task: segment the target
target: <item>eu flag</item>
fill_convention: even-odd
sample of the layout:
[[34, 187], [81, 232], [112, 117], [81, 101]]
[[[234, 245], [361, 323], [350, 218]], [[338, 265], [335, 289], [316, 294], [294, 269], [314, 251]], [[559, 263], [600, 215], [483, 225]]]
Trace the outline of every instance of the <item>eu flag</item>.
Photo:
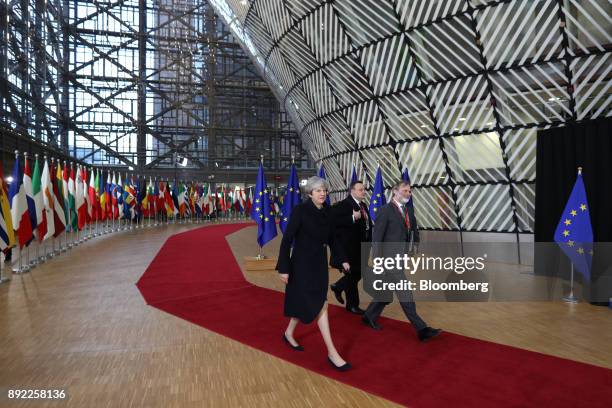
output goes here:
[[554, 240], [570, 260], [576, 269], [582, 274], [586, 281], [590, 281], [590, 274], [593, 252], [593, 234], [591, 224], [585, 188], [580, 167], [577, 178], [558, 225], [554, 234]]
[[[318, 176], [323, 179], [326, 179], [326, 175], [325, 170], [323, 164], [321, 164], [321, 167], [320, 167]], [[326, 197], [326, 201], [325, 201], [328, 206], [332, 204], [330, 202], [329, 191]]]
[[280, 223], [279, 223], [281, 231], [284, 233], [285, 229], [287, 225], [292, 212], [292, 209], [301, 202], [299, 184], [297, 172], [296, 168], [294, 164], [292, 164], [291, 170], [288, 183], [286, 193], [283, 202], [280, 214]]
[[384, 186], [380, 167], [378, 167], [375, 179], [374, 189], [370, 200], [369, 211], [370, 216], [373, 222], [376, 220], [376, 216], [378, 209], [386, 204], [386, 198], [384, 192]]
[[351, 184], [352, 184], [358, 180], [358, 178], [354, 164], [353, 167], [351, 180]]
[[[402, 180], [407, 183], [411, 184], [409, 173], [407, 168], [405, 168], [402, 174]], [[411, 195], [410, 199], [407, 204], [408, 207], [413, 207], [413, 199]]]
[[253, 211], [251, 213], [251, 217], [254, 219], [258, 226], [258, 235], [257, 240], [260, 247], [262, 247], [268, 242], [274, 238], [277, 234], [274, 212], [272, 210], [272, 204], [270, 200], [270, 196], [266, 181], [262, 162], [261, 164], [260, 162], [254, 195]]

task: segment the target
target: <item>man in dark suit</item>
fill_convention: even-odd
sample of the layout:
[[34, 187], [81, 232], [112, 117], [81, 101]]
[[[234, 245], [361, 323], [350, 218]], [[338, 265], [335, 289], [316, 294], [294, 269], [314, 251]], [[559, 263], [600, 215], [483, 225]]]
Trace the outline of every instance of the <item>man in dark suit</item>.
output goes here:
[[342, 291], [346, 293], [346, 310], [355, 314], [363, 314], [364, 310], [359, 307], [358, 283], [361, 278], [361, 250], [362, 242], [370, 242], [372, 223], [363, 200], [365, 196], [365, 188], [362, 180], [351, 182], [350, 189], [350, 194], [343, 200], [332, 206], [332, 215], [335, 226], [335, 236], [339, 240], [351, 266], [351, 270], [346, 272], [338, 281], [330, 286], [337, 300], [343, 305]]
[[[407, 252], [416, 253], [419, 240], [418, 226], [413, 207], [408, 205], [411, 195], [411, 187], [409, 183], [399, 182], [393, 188], [393, 198], [388, 204], [380, 208], [377, 214], [372, 236], [372, 257], [395, 257], [396, 253]], [[411, 290], [395, 291], [406, 316], [416, 330], [419, 340], [424, 341], [436, 336], [442, 331], [429, 327], [417, 313]], [[373, 300], [366, 310], [362, 319], [365, 324], [376, 330], [382, 329], [376, 322], [386, 305], [392, 301], [392, 293], [390, 298]], [[404, 270], [394, 270], [385, 272], [385, 279], [390, 282], [398, 281], [404, 278]]]

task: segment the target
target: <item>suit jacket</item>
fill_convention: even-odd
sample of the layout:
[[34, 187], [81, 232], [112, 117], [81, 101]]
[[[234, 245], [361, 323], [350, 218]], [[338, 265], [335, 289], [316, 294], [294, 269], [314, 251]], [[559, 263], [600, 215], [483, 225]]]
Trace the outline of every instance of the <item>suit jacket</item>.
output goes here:
[[[360, 270], [361, 258], [361, 243], [371, 241], [372, 222], [369, 216], [365, 220], [363, 217], [353, 222], [353, 211], [360, 211], [360, 207], [349, 194], [345, 199], [332, 206], [332, 216], [334, 220], [336, 238], [341, 244], [352, 270]], [[332, 266], [339, 267], [338, 263], [332, 263]], [[364, 209], [367, 214], [367, 207], [362, 203]], [[336, 255], [332, 254], [332, 259], [337, 259]]]
[[[408, 206], [408, 215], [410, 222], [410, 229], [406, 228], [403, 217], [394, 201], [392, 201], [379, 209], [376, 219], [372, 234], [372, 257], [386, 256], [394, 256], [400, 250], [406, 251], [411, 238], [414, 243], [419, 243], [419, 234], [417, 221], [412, 207]], [[377, 243], [386, 243], [398, 243], [392, 249], [386, 245], [384, 249]]]

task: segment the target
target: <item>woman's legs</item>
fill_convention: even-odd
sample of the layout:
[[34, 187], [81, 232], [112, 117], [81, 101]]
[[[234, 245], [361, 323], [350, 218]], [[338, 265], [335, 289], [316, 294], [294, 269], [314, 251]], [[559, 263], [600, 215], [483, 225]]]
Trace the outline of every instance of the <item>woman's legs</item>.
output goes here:
[[327, 302], [325, 302], [321, 311], [318, 316], [317, 323], [323, 338], [326, 346], [328, 350], [328, 354], [329, 358], [333, 361], [335, 365], [340, 366], [344, 365], [347, 362], [340, 356], [335, 347], [332, 340], [330, 330], [327, 309]]
[[288, 341], [294, 346], [298, 346], [298, 344], [293, 337], [293, 334], [299, 320], [296, 318], [291, 318], [289, 322], [288, 326], [285, 332], [285, 335]]

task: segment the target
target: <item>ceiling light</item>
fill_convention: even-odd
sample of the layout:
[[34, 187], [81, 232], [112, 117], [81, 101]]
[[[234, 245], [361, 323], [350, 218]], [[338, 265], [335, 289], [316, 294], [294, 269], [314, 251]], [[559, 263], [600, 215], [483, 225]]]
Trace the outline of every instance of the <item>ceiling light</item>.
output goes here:
[[133, 171], [135, 169], [131, 166], [129, 166], [128, 169], [129, 171]]
[[465, 121], [467, 119], [465, 117], [461, 117], [457, 120], [461, 121]]

